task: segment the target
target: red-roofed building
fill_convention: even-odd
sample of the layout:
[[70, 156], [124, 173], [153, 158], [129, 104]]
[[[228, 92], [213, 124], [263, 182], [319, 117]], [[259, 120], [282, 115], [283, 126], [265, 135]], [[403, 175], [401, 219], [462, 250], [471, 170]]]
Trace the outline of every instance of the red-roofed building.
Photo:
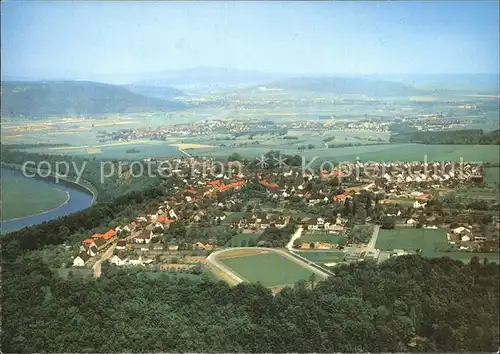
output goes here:
[[157, 219], [156, 221], [161, 223], [165, 223], [166, 219], [167, 218], [163, 215], [160, 215]]
[[208, 185], [213, 187], [218, 186], [222, 185], [221, 184], [221, 181], [219, 180], [215, 180], [210, 182], [209, 181]]
[[349, 196], [349, 192], [346, 191], [342, 194], [336, 195], [333, 197], [333, 201], [340, 202], [344, 202]]

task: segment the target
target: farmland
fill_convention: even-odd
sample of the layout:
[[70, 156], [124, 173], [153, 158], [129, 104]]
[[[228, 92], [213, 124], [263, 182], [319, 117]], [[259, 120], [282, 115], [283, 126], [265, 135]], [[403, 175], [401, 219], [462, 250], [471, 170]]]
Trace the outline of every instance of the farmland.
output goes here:
[[58, 207], [67, 201], [68, 197], [67, 193], [40, 181], [22, 178], [18, 179], [12, 178], [2, 178], [1, 185], [1, 191], [2, 221], [11, 219], [20, 218], [44, 212]]
[[425, 255], [428, 252], [435, 252], [435, 250], [440, 250], [447, 249], [447, 242], [444, 230], [438, 229], [410, 228], [397, 228], [389, 230], [380, 229], [377, 240], [376, 248], [382, 250], [399, 249], [414, 250], [421, 249]]
[[218, 260], [228, 267], [241, 277], [250, 282], [258, 282], [267, 287], [279, 287], [287, 285], [291, 285], [300, 280], [306, 280], [311, 276], [312, 272], [290, 259], [272, 250], [266, 251], [252, 249], [248, 249], [243, 252], [239, 250], [219, 256]]
[[484, 178], [487, 185], [498, 189], [500, 186], [500, 167], [492, 167], [488, 168], [485, 168], [485, 174]]
[[200, 156], [226, 157], [236, 152], [244, 157], [250, 158], [262, 155], [271, 150], [278, 150], [282, 153], [287, 154], [298, 154], [309, 160], [317, 157], [319, 160], [326, 159], [337, 162], [348, 161], [355, 161], [358, 159], [361, 161], [423, 161], [425, 158], [428, 161], [461, 161], [459, 160], [470, 161], [499, 162], [499, 156], [498, 147], [493, 145], [434, 145], [412, 144], [381, 144], [377, 145], [366, 145], [349, 147], [329, 148], [320, 147], [299, 152], [297, 146], [283, 145], [250, 145], [243, 147], [230, 148], [218, 147], [197, 149], [193, 152]]

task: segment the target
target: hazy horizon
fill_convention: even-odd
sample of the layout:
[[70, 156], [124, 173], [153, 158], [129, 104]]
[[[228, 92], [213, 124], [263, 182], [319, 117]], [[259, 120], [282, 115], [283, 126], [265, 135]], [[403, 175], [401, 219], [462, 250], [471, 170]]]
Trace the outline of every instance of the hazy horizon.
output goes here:
[[344, 2], [231, 2], [16, 2], [2, 2], [2, 76], [22, 78], [99, 80], [106, 77], [150, 74], [175, 70], [209, 67], [256, 71], [269, 74], [349, 76], [370, 75], [393, 76], [424, 75], [499, 74], [499, 2], [372, 2], [366, 3]]

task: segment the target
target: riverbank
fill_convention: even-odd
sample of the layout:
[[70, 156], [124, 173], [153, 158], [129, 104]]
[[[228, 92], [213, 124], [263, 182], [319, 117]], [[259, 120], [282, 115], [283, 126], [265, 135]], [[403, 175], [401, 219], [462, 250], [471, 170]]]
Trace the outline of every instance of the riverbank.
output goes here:
[[[58, 177], [59, 182], [56, 182], [56, 177], [53, 173], [45, 177], [40, 176], [36, 168], [26, 167], [27, 171], [34, 173], [34, 177], [28, 177], [46, 181], [51, 181], [51, 182], [67, 184], [71, 187], [79, 189], [89, 193], [92, 195], [92, 205], [97, 201], [98, 195], [97, 189], [89, 182], [84, 180], [76, 181], [76, 178], [70, 177]], [[16, 171], [20, 173], [24, 172], [21, 165], [0, 163], [0, 168], [5, 168]], [[47, 172], [47, 169], [42, 171]]]
[[[21, 173], [19, 168], [13, 168], [2, 165], [2, 180], [8, 174], [13, 174], [8, 178], [22, 179], [26, 179], [29, 183], [36, 184], [35, 188], [46, 189], [47, 185], [52, 188], [56, 189], [64, 194], [64, 200], [55, 207], [25, 216], [12, 218], [0, 221], [0, 227], [2, 235], [19, 229], [59, 218], [80, 211], [89, 207], [95, 203], [97, 197], [97, 193], [87, 186], [68, 179], [60, 179], [59, 183], [55, 183], [55, 177], [51, 176], [43, 178], [30, 178], [25, 176]], [[18, 196], [20, 206], [27, 206], [34, 202], [37, 197], [37, 193], [23, 190], [20, 196]], [[51, 194], [43, 194], [48, 198]], [[46, 198], [43, 196], [38, 196], [38, 198]]]

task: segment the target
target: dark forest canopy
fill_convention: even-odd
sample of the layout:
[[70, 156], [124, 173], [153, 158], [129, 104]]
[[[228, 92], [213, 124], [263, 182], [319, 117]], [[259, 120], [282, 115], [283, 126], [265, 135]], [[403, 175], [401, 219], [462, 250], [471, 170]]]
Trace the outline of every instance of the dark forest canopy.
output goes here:
[[47, 116], [101, 114], [108, 113], [121, 113], [160, 110], [171, 110], [184, 109], [184, 105], [180, 103], [149, 97], [134, 93], [123, 87], [101, 83], [82, 81], [41, 81], [39, 82], [2, 82], [1, 86], [2, 96], [2, 104], [1, 111], [2, 117], [23, 117], [42, 118]]
[[364, 262], [336, 269], [336, 275], [310, 289], [309, 282], [302, 282], [292, 289], [285, 289], [273, 298], [270, 290], [258, 284], [241, 284], [232, 288], [221, 282], [214, 282], [207, 278], [195, 280], [163, 274], [158, 277], [151, 277], [139, 270], [108, 267], [103, 276], [97, 280], [86, 281], [70, 275], [67, 279], [59, 278], [37, 258], [23, 259], [16, 263], [3, 266], [2, 343], [4, 352], [329, 352], [453, 352], [466, 351], [493, 352], [498, 349], [499, 337], [498, 331], [499, 269], [494, 263], [483, 264], [476, 258], [468, 265], [446, 258], [428, 260], [417, 256], [401, 256], [378, 265]]
[[500, 145], [500, 130], [486, 133], [479, 129], [474, 129], [470, 130], [460, 130], [438, 131], [419, 131], [404, 133], [391, 134], [390, 142], [395, 143], [412, 143], [435, 144], [450, 144], [473, 145]]

